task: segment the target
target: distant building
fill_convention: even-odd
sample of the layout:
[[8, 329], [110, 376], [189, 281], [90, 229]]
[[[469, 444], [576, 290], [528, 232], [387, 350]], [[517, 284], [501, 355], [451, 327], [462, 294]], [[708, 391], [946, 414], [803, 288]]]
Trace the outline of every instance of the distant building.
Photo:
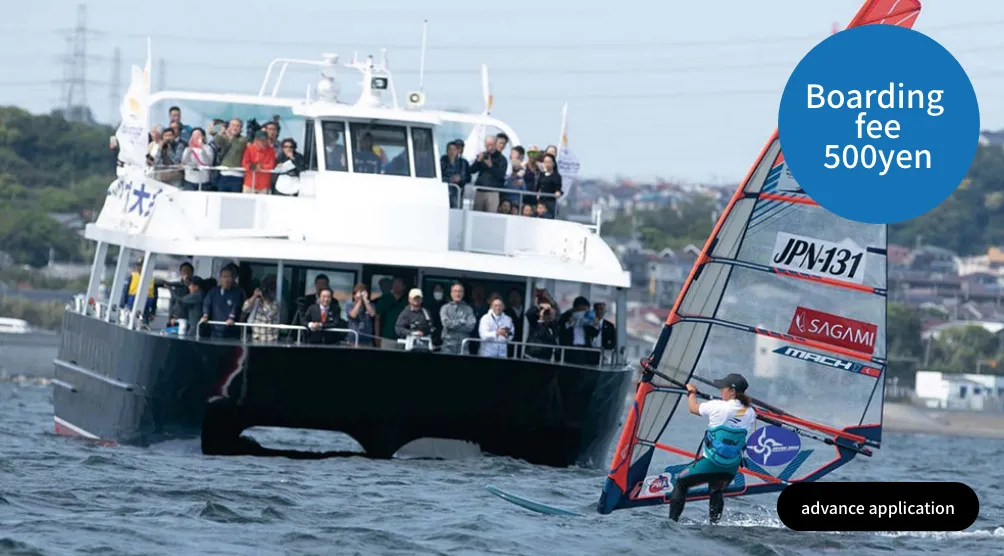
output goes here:
[[1004, 411], [1004, 376], [979, 374], [954, 374], [931, 371], [917, 371], [915, 381], [915, 393], [919, 402], [928, 408], [976, 411]]

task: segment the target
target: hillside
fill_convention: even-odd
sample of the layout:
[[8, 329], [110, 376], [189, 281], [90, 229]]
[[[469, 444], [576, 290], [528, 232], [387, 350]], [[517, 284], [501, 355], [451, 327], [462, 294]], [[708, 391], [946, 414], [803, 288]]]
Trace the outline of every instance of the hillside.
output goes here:
[[7, 252], [18, 264], [44, 265], [48, 259], [50, 246], [59, 261], [84, 261], [88, 250], [83, 240], [50, 217], [49, 213], [79, 213], [88, 218], [91, 211], [98, 209], [105, 196], [109, 183], [115, 179], [115, 163], [108, 141], [114, 131], [110, 127], [67, 122], [58, 111], [48, 115], [33, 115], [17, 107], [0, 107], [0, 251]]

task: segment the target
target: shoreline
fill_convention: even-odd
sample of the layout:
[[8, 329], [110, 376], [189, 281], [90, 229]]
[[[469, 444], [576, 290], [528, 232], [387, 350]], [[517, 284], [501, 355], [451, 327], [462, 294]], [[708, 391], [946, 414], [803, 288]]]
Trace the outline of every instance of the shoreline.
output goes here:
[[883, 430], [890, 432], [929, 434], [943, 436], [959, 436], [981, 438], [1004, 439], [1004, 413], [955, 411], [939, 409], [929, 409], [901, 402], [886, 402], [884, 406], [883, 419]]

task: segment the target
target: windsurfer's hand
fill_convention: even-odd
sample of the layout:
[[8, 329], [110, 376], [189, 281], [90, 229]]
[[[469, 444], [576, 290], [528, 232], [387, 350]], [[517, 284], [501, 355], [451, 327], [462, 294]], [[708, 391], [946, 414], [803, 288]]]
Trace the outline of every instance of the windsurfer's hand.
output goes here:
[[694, 385], [690, 384], [686, 384], [686, 388], [688, 392], [688, 395], [695, 394], [697, 393], [697, 389]]

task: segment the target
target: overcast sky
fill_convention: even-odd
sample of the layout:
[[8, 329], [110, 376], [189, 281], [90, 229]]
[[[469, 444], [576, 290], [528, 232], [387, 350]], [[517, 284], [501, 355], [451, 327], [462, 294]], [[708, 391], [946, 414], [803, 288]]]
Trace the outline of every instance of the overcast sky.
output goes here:
[[[130, 64], [142, 64], [147, 34], [153, 38], [154, 88], [256, 93], [269, 61], [277, 56], [319, 58], [322, 52], [337, 52], [345, 63], [356, 49], [361, 56], [387, 48], [401, 102], [405, 91], [417, 89], [422, 18], [429, 20], [425, 89], [430, 107], [481, 110], [480, 63], [488, 64], [495, 101], [495, 115], [513, 125], [525, 143], [554, 144], [558, 139], [562, 102], [569, 102], [569, 142], [582, 164], [581, 176], [649, 178], [653, 176], [695, 182], [725, 183], [740, 180], [776, 124], [777, 107], [785, 80], [802, 56], [829, 34], [835, 21], [843, 28], [859, 7], [862, 0], [680, 1], [599, 0], [488, 3], [384, 0], [378, 2], [231, 0], [169, 0], [161, 2], [102, 0], [87, 2], [87, 100], [98, 120], [109, 121], [127, 85]], [[19, 13], [0, 24], [0, 104], [15, 104], [40, 114], [60, 105], [69, 31], [76, 25], [78, 1], [34, 0], [19, 4]], [[983, 128], [1004, 128], [1004, 38], [1004, 2], [987, 0], [927, 0], [915, 28], [937, 39], [958, 57], [977, 87]], [[285, 93], [299, 98], [317, 75], [301, 72], [290, 77]], [[111, 91], [112, 52], [121, 48], [120, 89]], [[354, 94], [356, 75], [342, 70], [342, 91]], [[156, 59], [164, 59], [162, 74]]]

